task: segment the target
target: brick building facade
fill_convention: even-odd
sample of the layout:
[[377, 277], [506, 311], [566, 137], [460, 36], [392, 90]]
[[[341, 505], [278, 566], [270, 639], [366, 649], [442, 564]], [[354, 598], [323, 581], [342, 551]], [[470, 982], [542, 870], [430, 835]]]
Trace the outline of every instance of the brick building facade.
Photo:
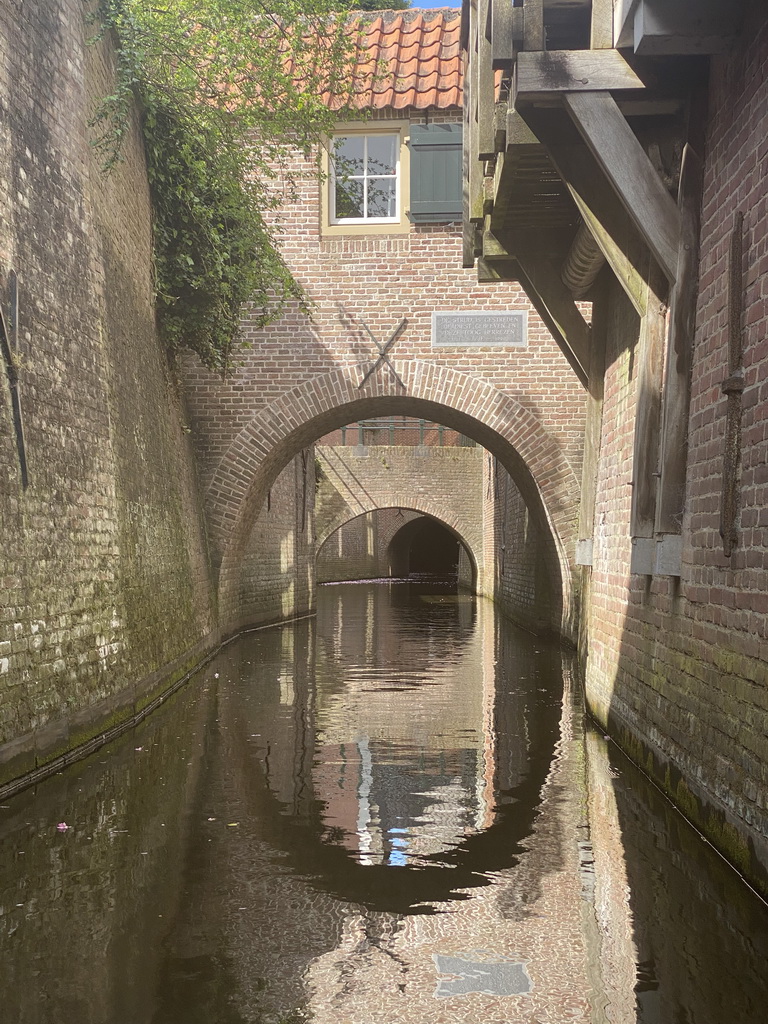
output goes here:
[[[768, 887], [768, 656], [767, 462], [768, 454], [766, 314], [768, 211], [765, 187], [768, 120], [768, 20], [763, 3], [710, 4], [700, 18], [685, 4], [662, 16], [649, 0], [585, 3], [523, 6], [521, 26], [509, 25], [509, 39], [493, 38], [494, 53], [508, 45], [500, 94], [478, 86], [469, 104], [474, 117], [473, 176], [490, 167], [479, 158], [484, 125], [495, 99], [507, 105], [506, 139], [497, 149], [484, 237], [471, 207], [468, 211], [474, 251], [483, 260], [490, 232], [507, 257], [504, 277], [521, 281], [534, 300], [560, 318], [564, 335], [591, 367], [578, 555], [585, 576], [581, 650], [590, 711], [732, 861], [765, 892]], [[469, 63], [489, 81], [475, 52], [488, 4], [467, 3]], [[549, 218], [546, 224], [528, 189], [532, 167], [547, 186]], [[575, 298], [594, 301], [588, 334], [575, 322]], [[539, 226], [541, 242], [519, 247], [519, 232]]]
[[[341, 206], [335, 213], [334, 157], [323, 156], [327, 179], [318, 182], [315, 155], [296, 154], [297, 183], [286, 189], [275, 222], [281, 253], [313, 303], [311, 318], [292, 308], [274, 325], [256, 330], [246, 319], [243, 328], [249, 344], [233, 377], [223, 383], [190, 359], [184, 364], [184, 384], [206, 500], [214, 560], [219, 570], [219, 612], [225, 625], [253, 614], [242, 596], [259, 588], [258, 578], [247, 581], [253, 530], [276, 476], [291, 458], [331, 430], [366, 417], [403, 415], [436, 421], [474, 438], [494, 453], [530, 513], [528, 542], [554, 581], [555, 600], [547, 616], [549, 627], [575, 637], [577, 595], [573, 583], [585, 391], [551, 334], [517, 284], [488, 286], [461, 265], [460, 182], [456, 148], [462, 122], [459, 11], [384, 13], [361, 21], [361, 52], [387, 62], [392, 72], [354, 101], [371, 113], [364, 121], [355, 111], [340, 118], [338, 135], [327, 146], [346, 146], [344, 161], [369, 160], [363, 179], [373, 165], [362, 145], [391, 147], [368, 178], [384, 190], [396, 175], [399, 191], [369, 217], [362, 206], [349, 217]], [[436, 157], [423, 154], [441, 148], [451, 153], [445, 174], [455, 167], [457, 192], [451, 201], [442, 190], [430, 197], [426, 184], [444, 173]], [[520, 314], [517, 336], [493, 334], [494, 323], [476, 314]], [[433, 314], [466, 314], [462, 339], [450, 334], [451, 324], [433, 327]], [[378, 348], [400, 324], [400, 329], [387, 354], [395, 370], [377, 361]], [[341, 183], [354, 192], [355, 174]]]

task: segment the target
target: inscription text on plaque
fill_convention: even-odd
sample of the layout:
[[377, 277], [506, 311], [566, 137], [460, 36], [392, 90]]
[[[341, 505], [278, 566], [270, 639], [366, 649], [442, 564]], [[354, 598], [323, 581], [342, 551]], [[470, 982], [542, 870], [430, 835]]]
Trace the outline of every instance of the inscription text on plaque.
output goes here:
[[499, 347], [504, 346], [525, 347], [527, 343], [527, 312], [523, 310], [497, 312], [445, 312], [433, 311], [432, 316], [432, 347]]

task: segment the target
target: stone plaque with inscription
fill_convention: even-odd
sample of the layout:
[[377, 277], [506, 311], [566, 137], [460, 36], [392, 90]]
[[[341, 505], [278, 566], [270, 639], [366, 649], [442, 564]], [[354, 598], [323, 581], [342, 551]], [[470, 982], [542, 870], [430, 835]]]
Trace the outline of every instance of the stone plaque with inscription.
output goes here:
[[525, 347], [527, 343], [527, 312], [523, 310], [493, 312], [442, 312], [434, 311], [432, 315], [432, 347]]

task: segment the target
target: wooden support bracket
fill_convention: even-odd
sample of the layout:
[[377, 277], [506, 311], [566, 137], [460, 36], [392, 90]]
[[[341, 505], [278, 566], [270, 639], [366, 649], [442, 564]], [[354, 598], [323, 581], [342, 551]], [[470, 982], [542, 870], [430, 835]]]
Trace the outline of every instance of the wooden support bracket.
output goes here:
[[510, 0], [493, 0], [491, 15], [492, 43], [492, 65], [494, 70], [511, 68], [514, 63], [516, 52], [523, 40], [523, 9], [518, 7], [513, 8]]
[[670, 321], [664, 384], [660, 491], [657, 504], [656, 531], [662, 534], [679, 534], [682, 530], [688, 445], [687, 441], [691, 372], [698, 283], [700, 209], [703, 177], [703, 161], [691, 145], [686, 143], [683, 155], [678, 201], [682, 222], [677, 278], [670, 297]]
[[[640, 541], [653, 540], [655, 532], [656, 502], [659, 476], [658, 472], [661, 425], [661, 402], [667, 307], [660, 296], [665, 290], [665, 283], [656, 267], [648, 286], [647, 310], [642, 320], [636, 356], [638, 368], [635, 420], [630, 529], [633, 542], [639, 552], [646, 547]], [[655, 553], [655, 546], [648, 548]], [[653, 572], [653, 560], [649, 572]]]
[[562, 111], [539, 111], [528, 108], [525, 115], [527, 122], [537, 137], [546, 147], [551, 160], [568, 189], [581, 216], [639, 315], [645, 315], [648, 290], [651, 256], [647, 245], [613, 190], [607, 183], [593, 155], [581, 141], [569, 120]]
[[520, 274], [519, 266], [515, 260], [500, 260], [488, 261], [483, 258], [477, 258], [477, 279], [479, 283], [519, 282]]
[[645, 240], [668, 280], [674, 282], [677, 270], [677, 260], [681, 226], [679, 210], [637, 138], [632, 131], [609, 92], [602, 91], [591, 93], [565, 93], [564, 106], [634, 224]]
[[588, 387], [588, 374], [591, 330], [562, 281], [555, 264], [547, 260], [526, 258], [517, 258], [520, 269], [520, 283], [540, 316], [552, 334], [575, 373], [584, 387]]
[[523, 46], [525, 50], [543, 51], [545, 46], [544, 11], [544, 0], [524, 0], [522, 11], [523, 15]]
[[612, 90], [645, 90], [645, 84], [636, 72], [619, 52], [613, 49], [578, 50], [522, 52], [517, 56], [513, 89], [514, 104], [517, 109], [534, 102], [558, 102], [561, 95], [566, 92], [588, 92]]

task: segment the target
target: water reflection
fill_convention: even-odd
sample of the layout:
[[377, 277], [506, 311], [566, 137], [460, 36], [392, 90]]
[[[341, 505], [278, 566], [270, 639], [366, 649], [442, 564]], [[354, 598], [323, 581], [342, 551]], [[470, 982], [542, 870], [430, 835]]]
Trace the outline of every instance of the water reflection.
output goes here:
[[585, 748], [568, 656], [496, 621], [491, 607], [446, 589], [435, 592], [412, 584], [324, 588], [317, 622], [258, 632], [230, 645], [204, 673], [133, 734], [0, 809], [0, 988], [4, 1019], [30, 1024], [74, 1019], [85, 1024], [275, 1024], [311, 1020], [321, 1024], [406, 1024], [594, 1021], [717, 1024], [762, 1021], [768, 925], [765, 909], [630, 766], [611, 758], [602, 737], [589, 732]]

